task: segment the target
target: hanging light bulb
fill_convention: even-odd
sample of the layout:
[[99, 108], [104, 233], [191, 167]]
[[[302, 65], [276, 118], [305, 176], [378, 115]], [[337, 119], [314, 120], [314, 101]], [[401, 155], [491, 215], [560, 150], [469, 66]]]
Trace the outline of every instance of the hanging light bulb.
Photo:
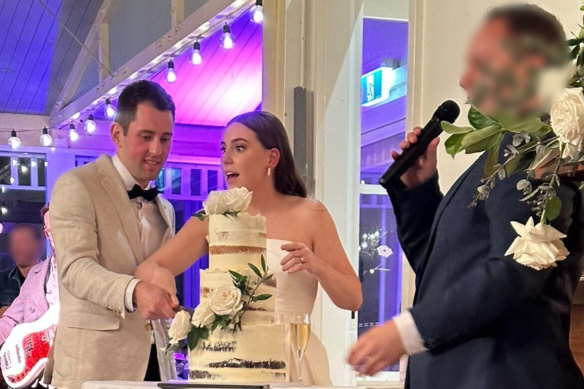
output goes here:
[[256, 0], [255, 4], [251, 9], [251, 20], [257, 24], [261, 24], [262, 23], [264, 18], [263, 11], [262, 0]]
[[228, 50], [233, 48], [234, 44], [233, 36], [232, 36], [229, 25], [226, 23], [223, 27], [223, 33], [221, 39], [221, 44], [224, 49], [228, 49]]
[[107, 117], [109, 118], [113, 118], [115, 115], [115, 110], [112, 105], [111, 101], [108, 97], [106, 100], [106, 108], [105, 112]]
[[78, 140], [79, 136], [77, 132], [76, 131], [75, 126], [74, 124], [70, 124], [69, 135], [70, 140], [74, 142]]
[[8, 208], [4, 205], [3, 204], [0, 208], [0, 212], [3, 216], [4, 215], [8, 214]]
[[174, 66], [174, 63], [171, 59], [168, 64], [167, 74], [166, 77], [168, 82], [170, 83], [174, 83], [177, 79], [177, 77]]
[[92, 134], [95, 132], [96, 128], [96, 123], [95, 123], [93, 114], [90, 114], [85, 122], [84, 127], [88, 134]]
[[200, 43], [198, 40], [194, 43], [193, 48], [193, 52], [191, 60], [193, 65], [200, 65], [202, 62], [202, 56], [200, 50]]
[[42, 145], [47, 147], [51, 145], [52, 143], [52, 137], [48, 132], [48, 131], [47, 127], [44, 127], [43, 130], [42, 134], [40, 137], [40, 142]]
[[15, 130], [11, 130], [11, 135], [8, 141], [8, 145], [13, 149], [17, 149], [20, 147], [21, 143], [21, 141], [17, 134]]

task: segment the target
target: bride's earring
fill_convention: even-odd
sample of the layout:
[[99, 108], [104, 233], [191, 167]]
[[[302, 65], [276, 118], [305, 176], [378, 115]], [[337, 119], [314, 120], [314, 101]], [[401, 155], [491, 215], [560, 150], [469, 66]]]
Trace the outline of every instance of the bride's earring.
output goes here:
[[271, 176], [271, 168], [268, 168], [267, 173], [268, 176]]

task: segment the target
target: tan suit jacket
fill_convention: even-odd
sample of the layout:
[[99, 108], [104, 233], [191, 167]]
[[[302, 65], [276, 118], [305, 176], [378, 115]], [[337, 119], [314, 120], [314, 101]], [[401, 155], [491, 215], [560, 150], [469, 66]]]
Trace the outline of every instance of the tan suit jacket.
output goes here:
[[[121, 177], [108, 156], [103, 155], [94, 162], [67, 172], [59, 178], [53, 190], [51, 200], [51, 226], [58, 263], [61, 309], [54, 347], [54, 367], [52, 385], [58, 388], [79, 389], [84, 381], [116, 380], [139, 381], [144, 379], [151, 348], [151, 325], [138, 312], [126, 313], [124, 301], [126, 287], [133, 278], [136, 267], [145, 259], [141, 242], [137, 215], [134, 206], [129, 199]], [[168, 201], [158, 196], [156, 202], [168, 226], [163, 242], [167, 240], [174, 234], [174, 209]], [[154, 323], [155, 327], [161, 328], [159, 321]]]

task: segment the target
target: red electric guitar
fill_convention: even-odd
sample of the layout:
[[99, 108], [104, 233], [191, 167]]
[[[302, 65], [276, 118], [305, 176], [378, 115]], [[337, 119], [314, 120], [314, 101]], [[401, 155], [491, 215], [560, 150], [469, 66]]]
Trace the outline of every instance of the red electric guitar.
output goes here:
[[39, 378], [43, 372], [48, 359], [49, 351], [53, 341], [58, 319], [58, 308], [51, 306], [47, 312], [35, 322], [19, 324], [13, 329], [0, 350], [0, 365], [4, 379], [9, 386], [13, 388], [23, 388], [33, 385]]

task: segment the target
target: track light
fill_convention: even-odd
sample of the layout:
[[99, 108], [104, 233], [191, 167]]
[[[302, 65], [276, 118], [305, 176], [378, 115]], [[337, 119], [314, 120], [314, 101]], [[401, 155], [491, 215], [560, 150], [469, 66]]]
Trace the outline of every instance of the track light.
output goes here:
[[21, 144], [21, 141], [17, 134], [15, 130], [13, 130], [12, 129], [10, 138], [8, 140], [8, 145], [14, 150], [19, 148]]
[[169, 83], [173, 83], [177, 80], [177, 76], [175, 70], [174, 63], [171, 59], [168, 64], [167, 74], [166, 76], [167, 80]]
[[262, 23], [264, 18], [263, 11], [262, 0], [256, 0], [255, 4], [251, 9], [251, 20], [257, 24], [261, 24]]
[[229, 25], [226, 23], [223, 27], [223, 33], [221, 39], [221, 44], [224, 49], [228, 49], [228, 50], [233, 48], [234, 44], [233, 36], [232, 36]]
[[115, 114], [115, 109], [113, 108], [111, 100], [108, 97], [106, 100], [106, 107], [105, 112], [107, 117], [110, 118], [114, 118]]
[[191, 60], [193, 65], [200, 65], [202, 62], [202, 56], [200, 50], [200, 43], [198, 40], [194, 42], [193, 48], [193, 52]]
[[52, 137], [48, 132], [48, 131], [47, 127], [44, 127], [42, 131], [42, 135], [40, 137], [40, 143], [44, 146], [50, 146], [52, 143]]
[[77, 132], [76, 131], [75, 126], [74, 124], [70, 124], [69, 135], [69, 139], [74, 142], [78, 140], [79, 136]]
[[84, 126], [87, 133], [91, 135], [92, 134], [95, 132], [96, 128], [96, 123], [95, 123], [93, 114], [90, 114], [85, 122]]

